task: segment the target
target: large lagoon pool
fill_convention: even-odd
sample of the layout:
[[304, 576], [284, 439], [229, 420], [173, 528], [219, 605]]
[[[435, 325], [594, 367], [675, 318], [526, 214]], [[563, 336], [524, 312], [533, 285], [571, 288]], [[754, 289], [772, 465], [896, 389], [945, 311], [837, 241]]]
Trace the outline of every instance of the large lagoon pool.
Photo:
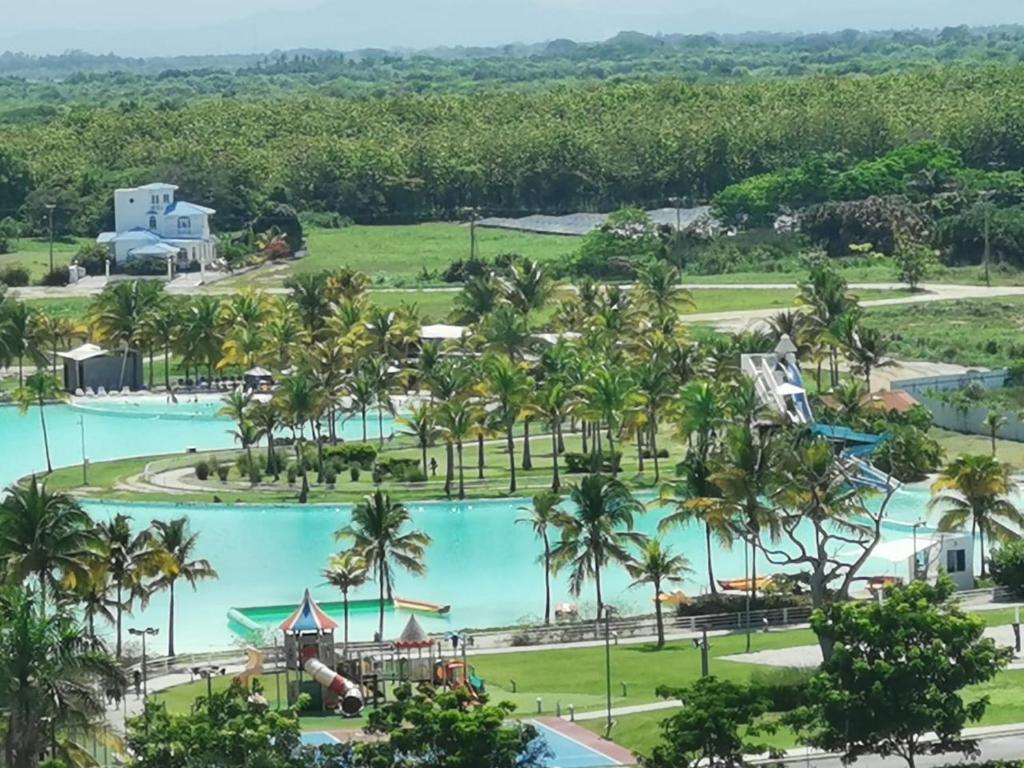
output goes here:
[[[226, 616], [231, 608], [296, 604], [307, 587], [322, 602], [338, 601], [340, 595], [324, 584], [321, 572], [331, 554], [340, 550], [333, 533], [349, 522], [351, 506], [260, 506], [85, 503], [90, 513], [99, 520], [122, 512], [132, 517], [140, 528], [157, 519], [186, 516], [200, 536], [196, 556], [208, 559], [221, 575], [218, 581], [201, 583], [197, 594], [185, 587], [177, 591], [176, 634], [180, 651], [221, 649], [238, 642]], [[448, 617], [421, 617], [428, 631], [505, 626], [543, 616], [543, 570], [536, 560], [542, 552], [529, 527], [515, 522], [529, 501], [517, 500], [411, 503], [415, 524], [434, 538], [426, 554], [427, 574], [421, 578], [398, 572], [395, 591], [399, 597], [452, 606]], [[141, 400], [137, 404], [113, 401], [46, 407], [54, 466], [79, 463], [82, 455], [81, 438], [84, 425], [87, 456], [93, 461], [153, 454], [231, 447], [230, 421], [215, 416], [218, 401], [172, 404]], [[14, 407], [0, 407], [0, 485], [45, 467], [37, 411], [22, 414]], [[911, 524], [924, 516], [928, 493], [924, 486], [902, 489], [890, 503], [886, 537], [909, 536]], [[707, 589], [703, 532], [693, 526], [676, 530], [668, 537], [672, 546], [691, 560], [695, 571], [680, 588], [694, 595]], [[645, 612], [651, 609], [650, 588], [630, 589], [628, 574], [614, 566], [603, 576], [607, 599], [619, 608]], [[743, 577], [744, 550], [716, 548], [715, 565], [718, 579]], [[128, 623], [167, 627], [167, 596], [156, 595], [145, 611], [138, 610]], [[565, 576], [555, 579], [553, 600], [577, 602], [585, 615], [595, 609], [591, 584], [579, 600], [570, 597]], [[376, 625], [376, 611], [356, 611], [351, 630], [353, 639], [371, 639]], [[639, 520], [639, 530], [652, 535], [666, 510], [653, 508]], [[407, 618], [402, 613], [387, 612], [385, 635], [396, 636]], [[350, 419], [340, 427], [342, 436], [356, 439], [362, 431], [358, 420]], [[893, 565], [882, 561], [869, 563], [866, 573], [893, 573]], [[352, 596], [360, 600], [377, 597], [372, 583]], [[369, 420], [370, 435], [376, 436], [376, 419]], [[386, 417], [383, 430], [389, 434], [393, 424]]]

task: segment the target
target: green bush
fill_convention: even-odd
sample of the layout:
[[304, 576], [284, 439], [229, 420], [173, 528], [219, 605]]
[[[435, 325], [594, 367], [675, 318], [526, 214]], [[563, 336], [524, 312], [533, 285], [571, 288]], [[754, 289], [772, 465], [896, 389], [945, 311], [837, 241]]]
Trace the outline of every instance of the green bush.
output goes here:
[[288, 485], [294, 485], [297, 480], [299, 472], [297, 465], [298, 464], [292, 463], [288, 465], [286, 474], [287, 478]]
[[204, 481], [208, 479], [210, 475], [210, 464], [205, 460], [200, 460], [195, 465], [194, 469], [197, 479]]
[[419, 463], [418, 459], [412, 458], [386, 457], [377, 462], [376, 468], [381, 474], [382, 478], [389, 476], [398, 482], [406, 481], [410, 474], [418, 471]]
[[11, 266], [0, 270], [0, 283], [9, 287], [21, 287], [28, 286], [30, 281], [29, 273], [26, 269], [21, 267]]
[[750, 683], [754, 695], [762, 697], [769, 701], [773, 712], [789, 712], [805, 704], [807, 687], [816, 670], [800, 668], [776, 668], [774, 669], [758, 669], [752, 673]]
[[62, 286], [67, 286], [70, 279], [69, 267], [65, 265], [57, 266], [42, 277], [39, 284], [43, 286], [57, 287]]
[[360, 478], [360, 467], [356, 465], [351, 465], [348, 469], [349, 475], [352, 482], [358, 482]]
[[337, 474], [333, 468], [329, 466], [325, 470], [323, 474], [323, 481], [326, 485], [330, 487], [334, 487], [336, 483], [337, 478]]
[[989, 565], [992, 578], [996, 584], [1007, 588], [1015, 598], [1024, 598], [1024, 541], [1014, 541], [1002, 545], [992, 553]]
[[365, 443], [344, 443], [324, 448], [325, 457], [338, 458], [345, 465], [358, 465], [361, 469], [370, 470], [377, 457], [377, 449], [372, 445]]
[[230, 472], [230, 465], [224, 464], [222, 465], [218, 465], [216, 469], [216, 473], [219, 478], [221, 482], [227, 482]]
[[568, 453], [564, 454], [565, 463], [569, 474], [581, 474], [590, 473], [595, 466], [601, 471], [608, 472], [618, 471], [621, 465], [622, 453], [617, 451], [613, 454], [602, 453], [595, 458], [593, 454], [575, 453]]

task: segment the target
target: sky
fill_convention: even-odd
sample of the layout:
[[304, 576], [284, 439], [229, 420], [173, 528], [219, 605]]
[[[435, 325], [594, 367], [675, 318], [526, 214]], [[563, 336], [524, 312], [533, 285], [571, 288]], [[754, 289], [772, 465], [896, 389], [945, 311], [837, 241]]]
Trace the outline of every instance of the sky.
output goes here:
[[624, 29], [650, 33], [669, 32], [814, 31], [848, 28], [873, 29], [1024, 23], [1024, 3], [1020, 0], [809, 0], [509, 0], [225, 0], [176, 0], [172, 3], [137, 0], [0, 0], [0, 49], [52, 54], [72, 49], [137, 56], [253, 52], [306, 47], [346, 50], [369, 47], [424, 48], [445, 45], [495, 45], [513, 42], [538, 42], [563, 37], [579, 40], [602, 40]]

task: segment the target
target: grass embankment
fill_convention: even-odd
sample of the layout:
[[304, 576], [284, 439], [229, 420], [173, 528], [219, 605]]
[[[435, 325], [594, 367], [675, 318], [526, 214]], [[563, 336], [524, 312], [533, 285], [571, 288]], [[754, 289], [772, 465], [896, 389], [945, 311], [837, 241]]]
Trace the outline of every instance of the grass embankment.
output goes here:
[[[194, 492], [175, 493], [151, 486], [152, 493], [135, 490], [118, 490], [119, 485], [133, 482], [148, 463], [159, 460], [160, 470], [194, 467], [198, 461], [216, 456], [221, 463], [233, 462], [242, 455], [240, 449], [110, 461], [90, 465], [88, 492], [89, 497], [131, 501], [196, 502], [209, 503], [214, 495], [228, 503], [295, 503], [299, 484], [289, 485], [285, 475], [276, 483], [269, 477], [253, 490], [233, 466], [227, 484], [216, 478], [200, 481], [191, 472], [182, 478]], [[496, 498], [508, 495], [510, 472], [504, 440], [496, 439], [485, 443], [485, 480], [477, 480], [477, 446], [475, 442], [464, 445], [464, 466], [467, 498]], [[523, 442], [520, 427], [516, 434], [517, 496], [528, 496], [550, 487], [552, 478], [551, 437], [533, 431], [530, 442], [533, 468], [521, 470]], [[316, 484], [315, 471], [310, 473], [311, 503], [333, 503], [356, 502], [375, 489], [370, 471], [361, 471], [358, 480], [353, 481], [347, 471], [338, 474], [335, 489]], [[441, 444], [428, 448], [428, 465], [431, 458], [437, 460], [437, 474], [425, 483], [408, 484], [385, 480], [380, 487], [410, 501], [444, 498], [445, 449]], [[637, 488], [654, 487], [653, 462], [645, 460], [644, 472], [640, 473], [635, 447], [627, 444], [619, 477]], [[682, 457], [683, 447], [667, 427], [659, 436], [659, 447], [669, 450], [670, 458], [660, 460], [663, 478], [670, 477], [673, 465]], [[47, 480], [52, 489], [70, 490], [82, 487], [81, 466], [57, 469]], [[385, 455], [420, 460], [421, 452], [407, 435], [385, 442]], [[582, 436], [566, 431], [565, 445], [567, 452], [581, 452]], [[560, 462], [563, 485], [576, 479], [565, 472], [565, 462]], [[278, 447], [279, 454], [294, 459], [291, 447]], [[456, 462], [453, 496], [457, 493], [458, 473]], [[265, 454], [265, 447], [254, 449], [255, 454]]]
[[[989, 437], [981, 435], [969, 435], [941, 429], [935, 428], [930, 431], [930, 436], [936, 439], [945, 452], [946, 459], [952, 459], [962, 454], [989, 454], [991, 450], [991, 441]], [[1008, 440], [996, 439], [996, 456], [999, 460], [1007, 463], [1016, 469], [1024, 469], [1024, 443]]]
[[[990, 700], [988, 710], [980, 722], [971, 726], [993, 726], [1024, 722], [1024, 701], [1019, 693], [1024, 681], [1024, 670], [1015, 670], [1001, 673], [988, 683], [967, 688], [966, 695], [967, 700], [975, 700], [986, 695]], [[660, 723], [672, 714], [669, 710], [619, 716], [614, 718], [615, 723], [611, 736], [612, 740], [639, 754], [647, 754], [660, 740]], [[756, 740], [781, 749], [788, 749], [798, 746], [795, 734], [788, 728], [780, 727], [775, 734], [759, 738]], [[604, 720], [580, 722], [583, 726], [596, 733], [604, 735]]]
[[1024, 297], [1001, 298], [951, 301], [869, 308], [866, 313], [867, 323], [895, 336], [891, 354], [898, 359], [935, 361], [993, 368], [1005, 367], [1024, 358], [1024, 340], [1021, 333], [1024, 326]]
[[[45, 239], [23, 238], [12, 242], [12, 252], [0, 255], [0, 271], [14, 267], [26, 268], [33, 283], [44, 277], [49, 270], [49, 241]], [[55, 266], [68, 265], [83, 243], [91, 242], [83, 238], [64, 241], [55, 241], [53, 246]]]

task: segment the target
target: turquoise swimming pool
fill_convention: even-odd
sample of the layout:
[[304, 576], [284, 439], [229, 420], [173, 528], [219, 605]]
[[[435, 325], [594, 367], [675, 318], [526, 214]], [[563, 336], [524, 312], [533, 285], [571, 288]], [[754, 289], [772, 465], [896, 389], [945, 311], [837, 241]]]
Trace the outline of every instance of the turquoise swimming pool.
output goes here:
[[[260, 506], [131, 504], [88, 502], [86, 506], [97, 519], [124, 512], [143, 527], [153, 520], [186, 515], [200, 536], [196, 556], [209, 559], [220, 574], [220, 580], [201, 584], [197, 595], [183, 589], [177, 595], [177, 638], [180, 651], [220, 649], [238, 641], [228, 626], [227, 612], [231, 608], [297, 603], [307, 587], [323, 602], [337, 601], [339, 595], [324, 585], [320, 571], [337, 547], [332, 533], [348, 522], [351, 506]], [[401, 597], [452, 606], [449, 616], [424, 618], [428, 630], [508, 625], [538, 618], [543, 612], [543, 570], [536, 564], [540, 549], [528, 526], [514, 524], [527, 500], [484, 501], [415, 503], [411, 506], [417, 525], [434, 537], [426, 557], [427, 575], [421, 579], [399, 573], [395, 591]], [[201, 450], [231, 446], [230, 421], [214, 417], [218, 403], [130, 406], [106, 402], [84, 409], [63, 405], [46, 408], [55, 466], [80, 462], [82, 426], [85, 430], [86, 453], [93, 461], [158, 453], [174, 453], [191, 446]], [[44, 465], [37, 413], [20, 414], [15, 408], [0, 406], [0, 483], [5, 484]], [[889, 537], [908, 536], [911, 523], [923, 518], [928, 492], [924, 486], [901, 491], [890, 505]], [[707, 588], [702, 532], [696, 527], [676, 530], [668, 537], [673, 547], [690, 559], [696, 570], [682, 588], [693, 594]], [[649, 589], [629, 589], [629, 578], [622, 568], [610, 568], [604, 578], [607, 598], [620, 608], [647, 611], [651, 604]], [[738, 578], [744, 574], [743, 551], [717, 551], [715, 564], [717, 578]], [[132, 621], [162, 627], [166, 625], [167, 596], [158, 594]], [[357, 612], [352, 621], [352, 638], [369, 639], [375, 631], [375, 612]], [[594, 598], [589, 587], [579, 601], [570, 598], [564, 577], [554, 583], [554, 600], [578, 602], [583, 612], [593, 611]], [[653, 509], [639, 521], [639, 530], [652, 534], [665, 510]], [[406, 616], [389, 612], [385, 631], [393, 636], [400, 632]], [[354, 437], [362, 430], [358, 420], [349, 420], [342, 428], [343, 435]], [[353, 597], [374, 599], [374, 585], [369, 585]], [[872, 573], [886, 572], [893, 567], [882, 562], [870, 564]], [[385, 419], [384, 432], [391, 431], [391, 420]]]

